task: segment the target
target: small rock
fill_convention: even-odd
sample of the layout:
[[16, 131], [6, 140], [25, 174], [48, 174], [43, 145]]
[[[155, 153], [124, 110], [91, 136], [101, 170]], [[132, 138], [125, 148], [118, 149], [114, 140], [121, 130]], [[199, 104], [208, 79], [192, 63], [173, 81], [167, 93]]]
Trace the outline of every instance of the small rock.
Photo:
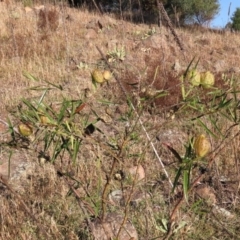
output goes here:
[[85, 39], [96, 39], [98, 35], [96, 31], [93, 29], [88, 29], [85, 35]]
[[160, 131], [156, 137], [158, 141], [160, 141], [162, 143], [167, 143], [171, 145], [176, 149], [182, 145], [182, 143], [186, 141], [188, 137], [186, 133], [177, 129], [165, 129], [161, 131]]
[[217, 203], [216, 197], [213, 191], [213, 189], [208, 186], [204, 185], [206, 184], [201, 184], [199, 185], [198, 185], [196, 189], [196, 193], [203, 199], [206, 200], [209, 205], [213, 205]]
[[214, 70], [217, 72], [223, 72], [225, 70], [226, 64], [225, 60], [219, 60], [215, 62], [214, 66]]
[[229, 219], [234, 218], [234, 215], [227, 210], [223, 208], [219, 207], [215, 205], [214, 206], [213, 211], [226, 217], [227, 218], [231, 218]]
[[141, 166], [143, 165], [137, 165], [139, 166], [135, 166], [128, 169], [128, 171], [133, 179], [137, 178], [135, 179], [138, 181], [139, 181], [145, 178], [145, 171], [143, 167]]
[[122, 205], [122, 203], [124, 199], [123, 193], [122, 190], [118, 190], [120, 189], [112, 191], [109, 195], [109, 201], [112, 205], [116, 205], [118, 206]]
[[38, 5], [40, 6], [36, 6], [35, 5], [34, 10], [39, 12], [40, 10], [44, 10], [45, 8], [45, 6], [43, 5]]
[[29, 13], [33, 11], [33, 9], [29, 7], [26, 7], [24, 8], [26, 13]]

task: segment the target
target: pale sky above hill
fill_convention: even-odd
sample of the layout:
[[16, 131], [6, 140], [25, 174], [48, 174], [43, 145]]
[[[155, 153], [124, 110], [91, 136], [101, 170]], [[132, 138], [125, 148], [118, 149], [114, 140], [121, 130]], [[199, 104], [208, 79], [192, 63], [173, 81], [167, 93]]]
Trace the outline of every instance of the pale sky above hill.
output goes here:
[[[220, 6], [220, 11], [219, 13], [211, 23], [211, 27], [218, 28], [224, 28], [226, 24], [230, 21], [232, 16], [236, 9], [236, 8], [240, 8], [240, 0], [219, 0]], [[228, 16], [229, 9], [229, 5], [230, 7], [230, 13]], [[231, 7], [230, 5], [231, 3]]]

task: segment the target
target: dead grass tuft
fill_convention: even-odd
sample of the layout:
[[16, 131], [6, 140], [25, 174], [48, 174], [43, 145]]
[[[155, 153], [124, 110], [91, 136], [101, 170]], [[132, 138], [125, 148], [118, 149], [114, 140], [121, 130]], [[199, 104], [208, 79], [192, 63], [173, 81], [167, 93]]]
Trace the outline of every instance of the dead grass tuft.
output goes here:
[[45, 31], [47, 30], [56, 31], [59, 25], [59, 13], [56, 9], [52, 8], [48, 9], [49, 8], [43, 8], [45, 9], [41, 9], [38, 14], [38, 20], [37, 25], [40, 30], [44, 30]]

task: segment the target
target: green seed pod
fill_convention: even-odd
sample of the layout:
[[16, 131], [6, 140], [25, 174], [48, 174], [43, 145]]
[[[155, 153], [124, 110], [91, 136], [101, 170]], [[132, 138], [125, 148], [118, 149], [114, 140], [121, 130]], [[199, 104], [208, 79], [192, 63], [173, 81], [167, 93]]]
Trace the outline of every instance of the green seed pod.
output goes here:
[[101, 70], [97, 69], [95, 69], [92, 73], [92, 77], [93, 81], [99, 83], [103, 83], [105, 80]]
[[189, 70], [186, 77], [190, 82], [193, 86], [199, 86], [201, 82], [201, 76], [199, 72], [195, 69], [191, 69], [193, 70]]
[[106, 81], [107, 81], [111, 80], [112, 76], [111, 72], [107, 70], [106, 69], [103, 73], [103, 76]]
[[22, 136], [26, 137], [30, 136], [33, 132], [33, 131], [32, 127], [27, 124], [22, 123], [20, 124], [19, 124], [18, 128], [19, 132]]
[[197, 136], [194, 142], [194, 147], [193, 145], [196, 155], [199, 157], [203, 157], [211, 150], [211, 146], [209, 141], [204, 134], [200, 134], [202, 135]]
[[40, 117], [41, 124], [46, 125], [51, 123], [50, 119], [46, 116], [42, 115]]
[[201, 73], [201, 85], [205, 88], [209, 88], [213, 86], [215, 82], [215, 78], [213, 74], [209, 71]]

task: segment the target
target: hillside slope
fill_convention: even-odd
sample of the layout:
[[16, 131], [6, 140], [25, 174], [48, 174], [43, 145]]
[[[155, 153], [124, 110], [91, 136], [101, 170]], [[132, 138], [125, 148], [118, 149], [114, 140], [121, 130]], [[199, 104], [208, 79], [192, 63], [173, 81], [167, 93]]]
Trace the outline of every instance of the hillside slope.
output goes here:
[[[239, 93], [240, 59], [239, 55], [240, 37], [238, 33], [212, 31], [204, 28], [175, 29], [177, 34], [184, 47], [184, 51], [180, 50], [168, 28], [133, 23], [116, 19], [110, 15], [100, 15], [81, 9], [49, 5], [30, 8], [17, 3], [0, 2], [0, 79], [1, 83], [0, 98], [0, 168], [1, 184], [0, 239], [166, 239], [237, 239], [239, 234], [239, 215], [240, 211], [239, 192]], [[195, 67], [199, 73], [210, 71], [215, 77], [215, 83], [207, 88], [202, 84], [193, 87], [186, 71]], [[94, 82], [93, 71], [110, 71], [112, 76], [110, 80], [103, 83]], [[206, 153], [200, 156], [195, 143], [204, 134], [204, 140], [199, 148], [208, 146]], [[19, 128], [22, 123], [31, 134], [23, 136]]]

